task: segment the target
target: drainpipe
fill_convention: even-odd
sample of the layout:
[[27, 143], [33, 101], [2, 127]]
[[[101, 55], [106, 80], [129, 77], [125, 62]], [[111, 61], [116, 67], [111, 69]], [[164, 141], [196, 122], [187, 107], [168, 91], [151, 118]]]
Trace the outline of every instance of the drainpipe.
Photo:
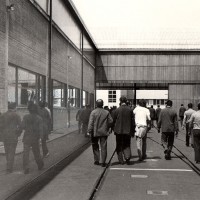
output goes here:
[[47, 74], [48, 80], [48, 106], [51, 112], [52, 120], [52, 130], [53, 128], [53, 97], [52, 92], [53, 94], [52, 87], [51, 71], [52, 65], [51, 59], [52, 57], [52, 0], [49, 0], [50, 5], [49, 9], [50, 7], [49, 19], [49, 23], [48, 40], [48, 76]]
[[83, 52], [84, 54], [83, 46], [84, 48], [83, 43], [83, 35], [84, 33], [82, 29], [82, 34], [81, 38], [82, 42], [81, 46], [82, 54], [82, 58], [81, 73], [81, 101], [80, 105], [82, 108], [83, 104], [83, 67], [84, 63]]

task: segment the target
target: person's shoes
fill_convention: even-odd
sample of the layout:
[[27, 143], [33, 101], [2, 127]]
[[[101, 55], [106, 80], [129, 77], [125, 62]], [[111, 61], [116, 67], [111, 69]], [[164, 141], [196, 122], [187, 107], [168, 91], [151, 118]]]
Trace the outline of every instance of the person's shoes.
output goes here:
[[128, 165], [132, 164], [131, 163], [129, 159], [127, 160], [126, 161], [127, 166]]
[[45, 158], [49, 157], [50, 153], [49, 155], [49, 152], [42, 157]]
[[101, 165], [102, 167], [106, 167], [106, 163], [102, 163]]
[[29, 174], [29, 169], [25, 169], [24, 172], [24, 174]]
[[99, 161], [95, 161], [94, 164], [95, 165], [100, 165]]
[[119, 161], [119, 162], [120, 165], [124, 165], [126, 163], [123, 161]]
[[142, 160], [145, 160], [147, 157], [147, 155], [143, 155], [145, 156], [142, 156]]
[[143, 161], [142, 157], [137, 160], [138, 162], [142, 162]]
[[195, 145], [191, 144], [191, 147], [194, 148], [194, 146]]
[[200, 164], [200, 161], [196, 161], [196, 164]]
[[187, 147], [189, 147], [189, 144], [186, 144]]
[[165, 154], [165, 159], [167, 160], [171, 160], [171, 156], [169, 154]]

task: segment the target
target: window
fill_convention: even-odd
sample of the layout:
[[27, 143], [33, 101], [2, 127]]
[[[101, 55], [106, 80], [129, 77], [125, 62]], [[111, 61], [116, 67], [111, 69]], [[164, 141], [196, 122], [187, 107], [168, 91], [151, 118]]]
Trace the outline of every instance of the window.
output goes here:
[[161, 101], [161, 105], [164, 105], [166, 100], [162, 99]]
[[149, 105], [153, 105], [153, 100], [151, 99], [149, 99], [148, 102]]
[[8, 101], [11, 102], [16, 102], [17, 106], [27, 106], [28, 101], [32, 101], [36, 103], [41, 100], [45, 100], [45, 77], [38, 74], [32, 73], [26, 70], [21, 69], [21, 68], [9, 66], [8, 69]]
[[72, 86], [69, 86], [68, 93], [68, 102], [70, 107], [78, 107], [80, 100], [79, 101], [80, 95], [80, 90]]
[[16, 68], [14, 67], [10, 67], [9, 65], [8, 70], [8, 102], [16, 102]]
[[111, 103], [116, 103], [116, 91], [115, 90], [111, 90], [109, 91], [108, 92], [108, 102]]
[[53, 106], [62, 107], [66, 106], [65, 105], [65, 100], [64, 96], [65, 98], [64, 89], [64, 84], [60, 82], [54, 80], [53, 83]]
[[38, 100], [40, 101], [44, 101], [45, 99], [46, 92], [45, 94], [46, 91], [45, 89], [46, 83], [45, 82], [45, 78], [46, 77], [37, 75], [37, 92]]
[[18, 105], [24, 106], [27, 105], [28, 101], [38, 102], [37, 101], [36, 84], [36, 75], [25, 70], [19, 69], [18, 70], [18, 81], [17, 85], [18, 89]]
[[81, 95], [80, 97], [81, 93], [80, 95], [80, 89], [76, 89], [77, 96], [76, 94], [77, 98], [77, 107], [81, 107], [80, 106], [81, 100], [80, 102]]
[[83, 91], [83, 97], [82, 102], [83, 100], [83, 106], [87, 105], [86, 104], [86, 93], [87, 92]]

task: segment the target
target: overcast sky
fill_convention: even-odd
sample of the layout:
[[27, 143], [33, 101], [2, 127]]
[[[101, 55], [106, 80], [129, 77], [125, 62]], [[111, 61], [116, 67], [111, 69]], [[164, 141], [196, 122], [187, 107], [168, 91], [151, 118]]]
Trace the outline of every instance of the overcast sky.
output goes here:
[[166, 40], [180, 43], [184, 41], [188, 42], [200, 42], [200, 34], [200, 0], [72, 0], [74, 3], [82, 18], [92, 35], [97, 44], [108, 43], [112, 40], [112, 43], [119, 41], [123, 41], [127, 39], [127, 43], [131, 41], [145, 41], [147, 42], [152, 39], [157, 42]]

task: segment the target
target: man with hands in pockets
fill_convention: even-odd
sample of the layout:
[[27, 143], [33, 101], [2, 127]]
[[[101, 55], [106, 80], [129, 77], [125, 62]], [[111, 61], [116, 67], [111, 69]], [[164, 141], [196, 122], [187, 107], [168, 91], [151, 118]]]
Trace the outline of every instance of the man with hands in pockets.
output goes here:
[[166, 108], [162, 109], [159, 117], [158, 124], [158, 133], [160, 133], [160, 128], [162, 128], [162, 132], [161, 139], [162, 145], [164, 148], [165, 159], [168, 160], [172, 159], [171, 158], [171, 152], [173, 147], [174, 141], [174, 134], [178, 135], [179, 128], [178, 127], [178, 119], [176, 111], [172, 108], [173, 103], [171, 100], [167, 100], [166, 104]]
[[113, 120], [108, 110], [103, 109], [103, 101], [102, 99], [98, 99], [96, 102], [96, 109], [93, 110], [90, 115], [88, 126], [88, 132], [87, 134], [91, 136], [92, 147], [94, 156], [94, 165], [99, 165], [100, 157], [100, 153], [99, 144], [100, 142], [101, 152], [102, 163], [101, 165], [102, 167], [106, 167], [107, 149], [107, 139], [109, 135], [109, 128], [111, 127]]

